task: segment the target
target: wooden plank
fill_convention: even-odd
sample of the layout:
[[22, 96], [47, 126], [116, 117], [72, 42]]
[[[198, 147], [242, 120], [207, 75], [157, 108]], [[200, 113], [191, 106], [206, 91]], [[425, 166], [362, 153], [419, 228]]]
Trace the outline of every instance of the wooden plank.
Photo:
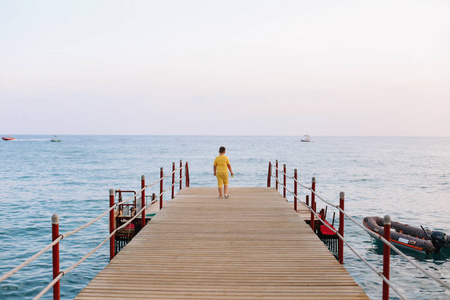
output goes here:
[[163, 208], [149, 223], [91, 282], [75, 299], [299, 299], [369, 299], [362, 290], [317, 237], [290, 204], [273, 188], [230, 188], [230, 199], [217, 199], [217, 188], [187, 188], [180, 191], [175, 198], [165, 203]]

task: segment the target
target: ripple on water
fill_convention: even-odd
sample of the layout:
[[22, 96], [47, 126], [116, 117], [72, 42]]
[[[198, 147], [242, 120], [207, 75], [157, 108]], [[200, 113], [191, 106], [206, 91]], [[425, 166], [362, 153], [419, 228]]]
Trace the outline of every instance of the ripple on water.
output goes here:
[[[172, 168], [172, 160], [178, 165], [180, 159], [189, 162], [191, 173], [191, 186], [216, 186], [216, 179], [212, 174], [212, 162], [220, 145], [225, 145], [236, 177], [230, 182], [230, 186], [266, 186], [268, 160], [287, 165], [288, 175], [297, 167], [300, 182], [309, 186], [313, 175], [317, 180], [317, 191], [327, 199], [337, 204], [340, 190], [346, 193], [346, 211], [361, 223], [364, 216], [383, 216], [388, 213], [394, 221], [441, 230], [450, 234], [449, 180], [450, 160], [450, 139], [365, 138], [317, 137], [313, 144], [300, 143], [297, 137], [188, 137], [68, 136], [61, 145], [56, 146], [35, 141], [9, 144], [1, 150], [12, 159], [7, 163], [0, 159], [0, 201], [4, 218], [0, 232], [0, 269], [1, 275], [51, 242], [51, 214], [60, 214], [60, 232], [65, 233], [85, 224], [108, 208], [109, 188], [139, 190], [141, 175], [145, 174], [147, 182], [153, 182], [159, 178], [159, 168], [163, 166], [166, 173]], [[49, 251], [43, 257], [0, 285], [0, 298], [14, 300], [34, 297], [51, 279], [51, 255]], [[392, 255], [392, 279], [408, 299], [449, 299], [449, 293], [421, 275], [398, 255]], [[62, 267], [69, 267], [97, 245], [109, 233], [107, 216], [91, 227], [61, 242]], [[64, 299], [72, 299], [108, 262], [108, 248], [106, 244], [91, 258], [63, 278], [62, 293]], [[378, 268], [382, 268], [381, 247], [357, 226], [346, 220], [346, 237], [362, 257]], [[345, 248], [345, 267], [372, 299], [381, 299], [381, 280]], [[450, 278], [450, 255], [446, 252], [438, 255], [428, 256], [408, 254], [411, 258], [442, 278]], [[328, 219], [332, 218], [332, 210], [329, 206]], [[43, 298], [51, 299], [51, 292]], [[319, 201], [318, 208], [326, 207]], [[302, 198], [308, 193], [301, 191]]]

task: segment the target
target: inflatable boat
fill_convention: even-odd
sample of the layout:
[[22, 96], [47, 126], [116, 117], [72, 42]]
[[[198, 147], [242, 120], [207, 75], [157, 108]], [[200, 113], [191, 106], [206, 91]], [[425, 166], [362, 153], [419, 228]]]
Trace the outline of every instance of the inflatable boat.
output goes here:
[[[450, 248], [450, 238], [444, 233], [440, 231], [433, 231], [425, 229], [422, 227], [415, 227], [405, 224], [397, 222], [391, 222], [391, 242], [396, 246], [427, 254], [440, 253], [441, 247]], [[364, 226], [370, 230], [370, 235], [377, 239], [384, 235], [384, 222], [383, 218], [374, 216], [376, 217], [366, 217], [363, 221]]]

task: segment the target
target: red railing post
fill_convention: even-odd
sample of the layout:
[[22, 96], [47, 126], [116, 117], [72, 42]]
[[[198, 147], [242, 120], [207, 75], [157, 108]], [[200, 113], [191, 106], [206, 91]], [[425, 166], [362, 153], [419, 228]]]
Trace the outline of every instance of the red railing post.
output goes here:
[[[115, 229], [115, 218], [114, 213], [115, 209], [112, 209], [109, 214], [110, 235]], [[112, 235], [110, 239], [110, 260], [112, 260], [114, 258], [115, 254], [115, 235]], [[110, 207], [114, 206], [114, 193], [115, 193], [114, 189], [110, 189], [109, 193]]]
[[294, 210], [297, 211], [297, 169], [294, 169]]
[[182, 160], [180, 160], [180, 184], [179, 182], [180, 186], [180, 191], [182, 188], [182, 183], [183, 179], [182, 181], [183, 175], [183, 167]]
[[[340, 192], [340, 202], [339, 206], [341, 210], [343, 210], [339, 212], [339, 228], [338, 230], [340, 235], [344, 238], [344, 214], [342, 211], [344, 211], [344, 200], [345, 196], [344, 192]], [[338, 244], [338, 251], [339, 261], [342, 265], [344, 262], [344, 244], [343, 240], [339, 239]]]
[[272, 167], [271, 162], [269, 162], [268, 173], [267, 183], [267, 187], [271, 187], [271, 179]]
[[175, 162], [173, 162], [172, 171], [172, 192], [171, 199], [175, 198], [174, 197], [175, 191]]
[[286, 198], [286, 164], [284, 164], [283, 169], [283, 197]]
[[141, 187], [142, 191], [141, 196], [141, 208], [143, 209], [141, 217], [142, 217], [141, 224], [142, 228], [144, 228], [145, 224], [145, 203], [146, 205], [145, 196], [145, 177], [143, 174], [141, 177]]
[[189, 170], [188, 163], [187, 161], [185, 165], [186, 183], [186, 187], [189, 187], [190, 185], [190, 181]]
[[312, 177], [311, 197], [311, 210], [312, 208], [310, 220], [310, 225], [313, 231], [315, 230], [315, 217], [314, 213], [316, 212], [315, 193], [315, 189], [316, 181], [315, 177]]
[[[390, 276], [390, 248], [388, 245], [384, 244], [383, 249], [383, 274], [386, 279], [389, 280]], [[391, 219], [389, 215], [385, 215], [384, 218], [384, 238], [388, 241], [390, 242], [391, 238], [390, 240]], [[383, 279], [383, 300], [389, 300], [389, 286]]]
[[278, 192], [278, 160], [276, 160], [276, 188]]
[[163, 169], [161, 166], [160, 171], [160, 197], [159, 195], [160, 201], [160, 209], [164, 208], [163, 207], [163, 190], [164, 192], [163, 185], [163, 179], [164, 175], [163, 173]]
[[306, 195], [306, 197], [305, 201], [307, 206], [309, 206], [309, 195]]
[[[52, 246], [52, 252], [53, 274], [53, 279], [55, 279], [60, 273], [59, 249], [59, 242]], [[59, 217], [57, 214], [53, 214], [55, 215], [52, 215], [52, 241], [55, 241], [59, 236]], [[55, 300], [59, 300], [60, 298], [60, 280], [58, 280], [53, 287], [53, 299]]]

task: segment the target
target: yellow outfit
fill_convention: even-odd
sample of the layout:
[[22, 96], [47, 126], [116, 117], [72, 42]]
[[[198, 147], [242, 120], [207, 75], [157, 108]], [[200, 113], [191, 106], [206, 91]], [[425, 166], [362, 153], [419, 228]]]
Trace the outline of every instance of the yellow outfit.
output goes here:
[[230, 163], [228, 157], [224, 155], [220, 155], [215, 158], [214, 162], [214, 166], [216, 166], [216, 175], [219, 189], [223, 187], [223, 185], [228, 185], [228, 169], [227, 165], [231, 164]]

